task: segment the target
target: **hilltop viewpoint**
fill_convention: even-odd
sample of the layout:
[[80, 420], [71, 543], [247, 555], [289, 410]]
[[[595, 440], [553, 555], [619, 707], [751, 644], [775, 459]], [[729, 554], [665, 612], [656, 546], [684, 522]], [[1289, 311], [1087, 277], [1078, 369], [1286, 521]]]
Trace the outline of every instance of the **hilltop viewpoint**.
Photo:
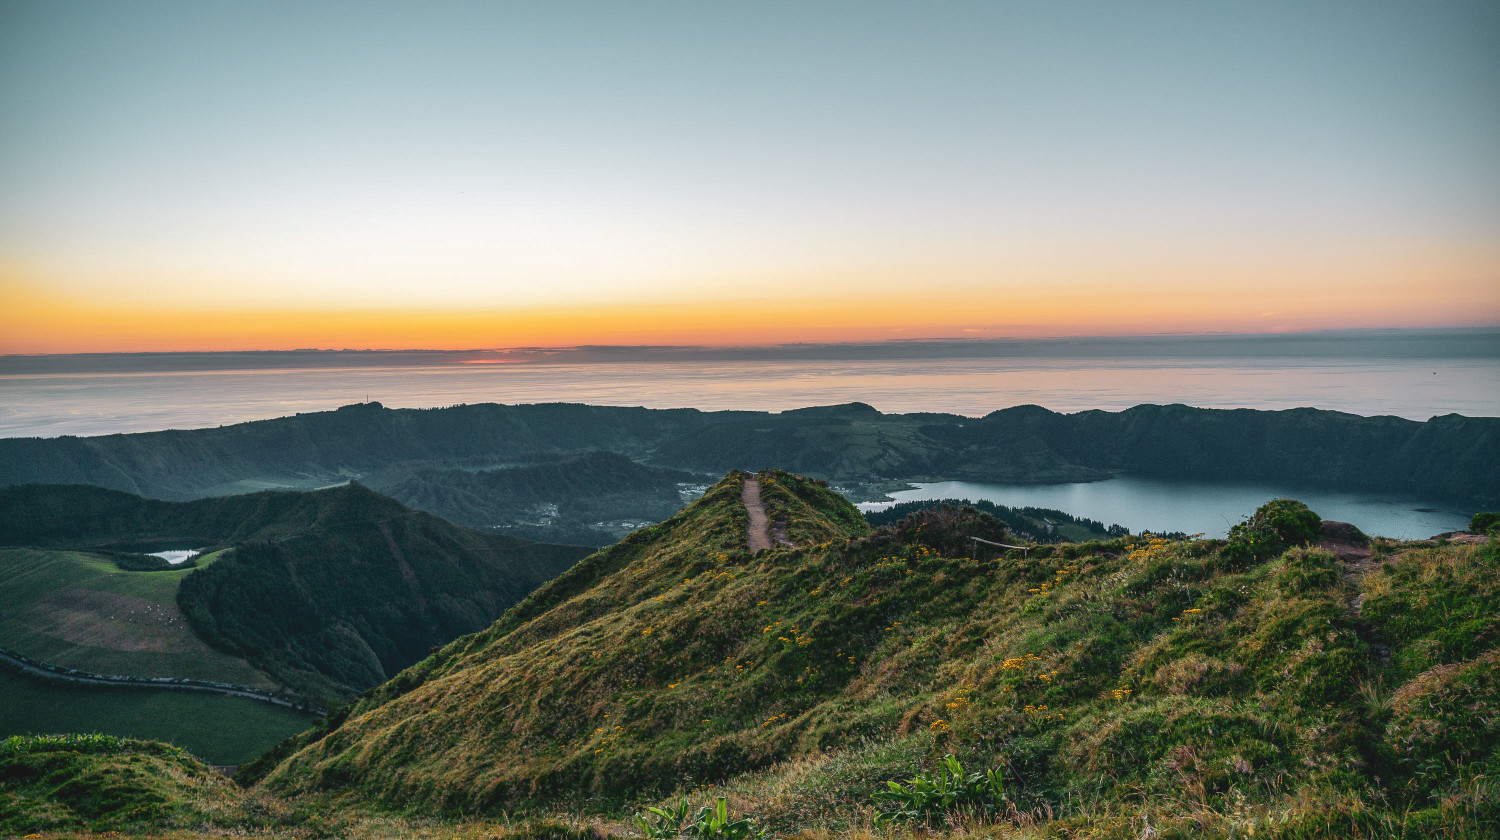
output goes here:
[[[730, 473], [681, 512], [583, 560], [530, 594], [486, 630], [456, 639], [237, 772], [239, 818], [202, 818], [194, 830], [294, 836], [801, 837], [941, 835], [1000, 837], [1493, 837], [1500, 833], [1500, 543], [1480, 516], [1473, 531], [1415, 543], [1370, 538], [1288, 499], [1271, 502], [1221, 540], [1132, 537], [1028, 547], [990, 515], [966, 507], [929, 508], [877, 529], [821, 482], [774, 470]], [[5, 779], [10, 827], [151, 828], [148, 820], [49, 819], [48, 800]]]

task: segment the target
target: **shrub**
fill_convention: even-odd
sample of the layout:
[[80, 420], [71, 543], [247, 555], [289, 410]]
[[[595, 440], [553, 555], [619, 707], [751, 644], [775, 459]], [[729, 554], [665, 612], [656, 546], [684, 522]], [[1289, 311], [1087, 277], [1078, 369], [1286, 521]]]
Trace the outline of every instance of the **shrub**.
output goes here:
[[1231, 528], [1226, 544], [1221, 553], [1221, 557], [1236, 567], [1274, 557], [1292, 546], [1308, 543], [1317, 537], [1321, 524], [1321, 518], [1303, 503], [1288, 499], [1278, 499], [1261, 506], [1249, 519]]
[[1478, 534], [1485, 534], [1493, 527], [1500, 524], [1500, 512], [1480, 512], [1473, 515], [1468, 527], [1468, 531]]

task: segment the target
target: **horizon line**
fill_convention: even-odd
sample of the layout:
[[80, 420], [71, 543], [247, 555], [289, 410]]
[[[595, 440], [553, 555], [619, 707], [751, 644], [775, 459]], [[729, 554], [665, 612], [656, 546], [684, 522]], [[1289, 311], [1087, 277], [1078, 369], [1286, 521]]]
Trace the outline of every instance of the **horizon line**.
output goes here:
[[436, 354], [447, 355], [505, 353], [678, 352], [685, 351], [725, 353], [790, 350], [925, 348], [979, 349], [1033, 345], [1073, 345], [1094, 343], [1264, 340], [1262, 341], [1341, 340], [1408, 338], [1493, 337], [1498, 342], [1494, 352], [1500, 355], [1500, 325], [1437, 327], [1364, 327], [1276, 332], [1174, 332], [1028, 337], [901, 337], [864, 341], [812, 341], [710, 344], [614, 343], [591, 343], [453, 348], [417, 347], [311, 347], [287, 349], [244, 348], [237, 349], [94, 351], [46, 353], [0, 353], [0, 359], [198, 356], [276, 355], [365, 353], [378, 354]]

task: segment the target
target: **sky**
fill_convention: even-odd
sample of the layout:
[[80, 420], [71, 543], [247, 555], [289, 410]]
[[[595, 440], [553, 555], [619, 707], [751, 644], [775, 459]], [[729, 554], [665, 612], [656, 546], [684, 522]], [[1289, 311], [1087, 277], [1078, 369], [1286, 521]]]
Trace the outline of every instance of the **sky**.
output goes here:
[[1500, 326], [1500, 4], [1492, 2], [1021, 3], [734, 2], [0, 2], [0, 354], [330, 348], [490, 348], [600, 344], [748, 345], [793, 342], [1279, 332], [1360, 328]]

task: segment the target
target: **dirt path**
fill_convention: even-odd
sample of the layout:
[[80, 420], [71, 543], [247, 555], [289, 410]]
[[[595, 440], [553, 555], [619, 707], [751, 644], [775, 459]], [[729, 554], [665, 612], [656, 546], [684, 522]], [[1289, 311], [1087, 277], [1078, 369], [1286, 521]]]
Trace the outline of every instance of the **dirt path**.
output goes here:
[[768, 525], [768, 520], [761, 497], [759, 479], [754, 477], [744, 479], [742, 491], [742, 500], [749, 515], [748, 536], [749, 549], [753, 552], [772, 548], [772, 542]]

